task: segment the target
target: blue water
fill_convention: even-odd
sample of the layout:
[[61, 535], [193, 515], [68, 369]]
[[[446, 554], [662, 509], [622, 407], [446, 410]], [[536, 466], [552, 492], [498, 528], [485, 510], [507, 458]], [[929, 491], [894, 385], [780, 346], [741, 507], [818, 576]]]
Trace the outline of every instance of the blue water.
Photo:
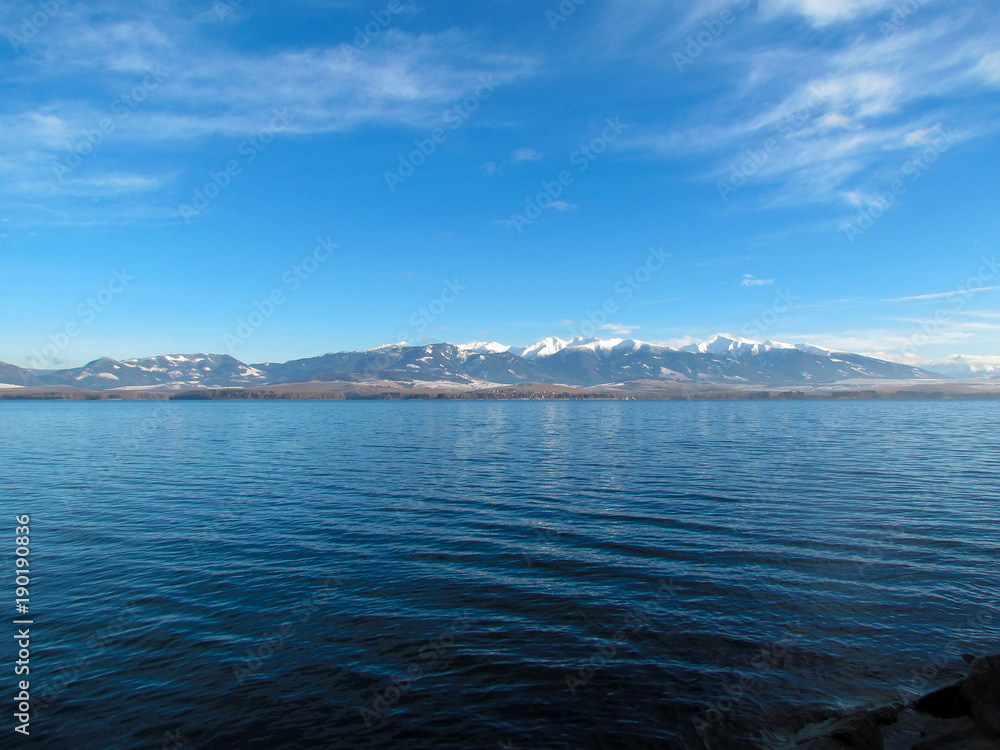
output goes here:
[[[108, 402], [0, 403], [0, 500], [11, 541], [15, 513], [32, 516], [32, 737], [44, 748], [687, 748], [742, 748], [824, 710], [898, 699], [962, 674], [961, 652], [1000, 651], [998, 600], [1000, 520], [1000, 404], [977, 402], [868, 402], [560, 402]], [[3, 550], [10, 571], [12, 541]]]

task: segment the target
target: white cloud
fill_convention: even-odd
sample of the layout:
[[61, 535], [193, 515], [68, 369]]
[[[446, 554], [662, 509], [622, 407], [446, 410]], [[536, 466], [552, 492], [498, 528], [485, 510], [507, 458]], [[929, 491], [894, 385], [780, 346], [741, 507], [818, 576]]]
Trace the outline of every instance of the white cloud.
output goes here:
[[852, 352], [890, 361], [896, 361], [917, 366], [927, 362], [950, 356], [956, 351], [970, 351], [977, 356], [996, 356], [999, 326], [993, 326], [993, 331], [985, 331], [978, 327], [959, 320], [937, 327], [928, 334], [934, 318], [893, 328], [852, 329], [840, 331], [820, 331], [791, 333], [776, 335], [777, 339], [796, 342], [804, 342], [838, 351]]
[[1000, 85], [1000, 52], [992, 52], [984, 56], [972, 73], [995, 85]]
[[[101, 7], [67, 6], [4, 69], [9, 89], [0, 112], [0, 192], [15, 199], [27, 192], [88, 223], [96, 212], [114, 212], [110, 204], [74, 207], [66, 202], [74, 197], [150, 192], [169, 184], [179, 173], [171, 155], [213, 136], [235, 139], [233, 145], [267, 127], [276, 109], [287, 111], [291, 124], [282, 129], [281, 137], [348, 131], [370, 125], [404, 125], [422, 128], [440, 124], [444, 110], [489, 79], [498, 87], [531, 73], [536, 63], [532, 56], [490, 51], [470, 35], [456, 29], [414, 34], [390, 27], [361, 52], [348, 44], [252, 52], [208, 43], [204, 27], [213, 30], [209, 21], [170, 15], [162, 4], [139, 2], [134, 10], [148, 16], [140, 20], [109, 20]], [[75, 151], [84, 155], [79, 167], [57, 175], [53, 166]], [[113, 157], [128, 152], [131, 171], [149, 173], [123, 176]], [[15, 9], [7, 8], [0, 18], [8, 21]], [[133, 155], [138, 147], [145, 153], [140, 163]]]
[[58, 193], [62, 195], [95, 197], [102, 196], [118, 196], [133, 193], [143, 193], [158, 189], [163, 185], [163, 180], [156, 177], [131, 173], [114, 173], [106, 172], [93, 176], [82, 176], [68, 180], [58, 186], [49, 181], [16, 183], [16, 187], [19, 191], [43, 196], [48, 196]]
[[[822, 55], [793, 38], [772, 39], [763, 27], [751, 38], [744, 34], [741, 46], [716, 59], [744, 73], [716, 106], [699, 108], [685, 125], [659, 133], [637, 133], [630, 144], [668, 158], [684, 158], [694, 153], [715, 156], [718, 165], [703, 176], [709, 181], [725, 184], [735, 173], [739, 182], [766, 189], [759, 199], [766, 205], [789, 205], [818, 202], [839, 202], [845, 192], [863, 184], [883, 191], [909, 157], [908, 150], [924, 149], [946, 130], [956, 143], [994, 132], [999, 127], [995, 104], [972, 100], [977, 95], [987, 96], [1000, 79], [1000, 55], [996, 52], [997, 24], [990, 17], [959, 9], [944, 13], [934, 9], [912, 17], [896, 33], [883, 38], [873, 18], [871, 32], [854, 35]], [[790, 11], [814, 14], [816, 18], [843, 18], [877, 9], [885, 4], [794, 0], [775, 0], [765, 18]], [[769, 138], [776, 144], [757, 165], [743, 168], [751, 154], [761, 154]]]
[[755, 287], [772, 285], [775, 283], [774, 279], [755, 278], [752, 274], [745, 274], [740, 283], [746, 287]]
[[578, 209], [577, 204], [571, 204], [561, 200], [556, 200], [547, 205], [546, 208], [562, 212], [564, 212]]
[[628, 336], [634, 331], [639, 329], [642, 327], [635, 325], [624, 325], [609, 323], [599, 326], [599, 330], [608, 331], [616, 335], [623, 336]]
[[512, 156], [513, 162], [532, 162], [542, 160], [542, 154], [530, 148], [519, 148], [513, 152]]
[[939, 125], [932, 128], [918, 129], [906, 135], [903, 142], [905, 146], [924, 145], [931, 142], [931, 136], [939, 137], [942, 129]]
[[760, 0], [759, 11], [763, 18], [772, 18], [778, 15], [791, 13], [804, 16], [817, 26], [825, 26], [835, 22], [844, 21], [863, 15], [868, 15], [892, 8], [893, 4], [892, 0]]

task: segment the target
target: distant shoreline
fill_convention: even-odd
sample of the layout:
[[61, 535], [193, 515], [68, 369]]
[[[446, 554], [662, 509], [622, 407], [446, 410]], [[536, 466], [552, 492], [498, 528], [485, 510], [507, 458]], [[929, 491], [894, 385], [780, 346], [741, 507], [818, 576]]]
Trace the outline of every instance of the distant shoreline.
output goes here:
[[166, 401], [393, 401], [416, 400], [452, 401], [803, 401], [914, 400], [1000, 400], [1000, 383], [915, 385], [902, 387], [896, 384], [864, 387], [837, 386], [753, 388], [674, 383], [646, 389], [635, 383], [600, 389], [535, 384], [474, 389], [449, 388], [381, 383], [375, 385], [345, 382], [304, 383], [242, 388], [211, 388], [181, 391], [147, 390], [96, 391], [60, 386], [33, 386], [0, 389], [0, 401]]

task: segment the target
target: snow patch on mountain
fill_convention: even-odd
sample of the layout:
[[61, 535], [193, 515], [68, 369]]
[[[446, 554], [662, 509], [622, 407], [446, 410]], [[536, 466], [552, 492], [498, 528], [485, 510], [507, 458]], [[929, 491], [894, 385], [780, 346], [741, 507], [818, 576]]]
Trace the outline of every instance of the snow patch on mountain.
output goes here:
[[725, 333], [721, 333], [711, 337], [707, 340], [682, 347], [680, 351], [695, 353], [730, 356], [738, 359], [745, 356], [759, 355], [765, 352], [773, 350], [796, 350], [816, 354], [829, 355], [831, 350], [809, 344], [793, 344], [771, 340], [759, 341], [744, 338]]
[[[524, 347], [504, 347], [504, 350], [530, 360], [549, 357], [563, 350], [574, 349], [609, 352], [615, 350], [622, 352], [633, 351], [650, 344], [638, 340], [617, 338], [607, 339], [601, 339], [594, 337], [578, 337], [570, 340], [566, 340], [556, 337], [547, 337], [531, 345]], [[504, 346], [496, 343], [495, 346]]]
[[470, 343], [458, 345], [459, 350], [463, 351], [483, 354], [488, 353], [505, 353], [511, 350], [511, 346], [498, 343], [499, 342], [470, 342]]
[[795, 345], [770, 340], [761, 342], [727, 334], [718, 334], [705, 341], [682, 347], [681, 351], [696, 353], [720, 355], [731, 355], [737, 358], [750, 354], [759, 354], [763, 351], [768, 351], [772, 349], [796, 349]]
[[531, 345], [521, 348], [510, 348], [510, 352], [527, 359], [533, 359], [550, 356], [565, 348], [571, 342], [555, 337], [547, 337]]
[[[391, 344], [359, 352], [342, 352], [280, 363], [248, 365], [226, 354], [177, 354], [127, 360], [99, 359], [79, 368], [49, 372], [37, 378], [40, 383], [98, 389], [163, 389], [250, 386], [285, 383], [414, 379], [421, 383], [467, 383], [473, 380], [506, 383], [560, 383], [588, 386], [601, 383], [655, 380], [768, 384], [824, 383], [859, 377], [870, 379], [932, 379], [938, 376], [903, 364], [809, 345], [767, 341], [760, 342], [727, 334], [719, 334], [704, 341], [681, 340], [669, 346], [634, 339], [582, 337], [567, 340], [550, 336], [525, 347], [513, 347], [494, 341], [477, 341], [460, 345], [441, 343], [419, 345]], [[955, 373], [968, 378], [971, 371], [995, 377], [1000, 370], [1000, 358], [955, 357], [947, 362], [967, 369]], [[0, 378], [21, 385], [25, 374], [9, 366], [13, 374], [0, 373]]]

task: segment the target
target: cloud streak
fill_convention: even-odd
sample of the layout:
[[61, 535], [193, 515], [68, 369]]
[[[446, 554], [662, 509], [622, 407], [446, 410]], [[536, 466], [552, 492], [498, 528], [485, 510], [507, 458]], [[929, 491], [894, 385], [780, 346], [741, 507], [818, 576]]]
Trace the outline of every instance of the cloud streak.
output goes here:
[[[912, 154], [926, 148], [927, 139], [949, 128], [960, 141], [993, 133], [997, 128], [995, 91], [1000, 83], [1000, 26], [989, 13], [929, 4], [893, 35], [878, 34], [877, 13], [889, 17], [893, 6], [887, 2], [856, 0], [772, 0], [761, 5], [760, 21], [738, 32], [725, 49], [713, 50], [683, 75], [702, 77], [707, 85], [718, 87], [717, 77], [728, 71], [735, 83], [723, 89], [714, 107], [703, 107], [689, 115], [689, 122], [658, 132], [638, 130], [630, 145], [664, 159], [675, 160], [698, 154], [715, 159], [716, 167], [703, 175], [704, 180], [727, 180], [752, 154], [764, 154], [741, 180], [760, 189], [756, 195], [762, 205], [777, 206], [822, 203], [844, 204], [855, 186], [884, 180]], [[804, 16], [819, 27], [855, 20], [851, 33], [819, 55], [810, 44], [774, 30], [789, 13]], [[765, 155], [767, 139], [774, 139], [777, 145]], [[868, 18], [866, 28], [856, 28], [861, 17]]]
[[892, 303], [952, 298], [958, 296], [964, 296], [1000, 290], [1000, 286], [974, 288], [935, 293], [894, 298], [879, 300], [884, 303]]
[[[529, 75], [538, 61], [530, 55], [484, 49], [472, 35], [455, 28], [417, 34], [390, 27], [362, 51], [339, 44], [251, 51], [214, 43], [220, 28], [216, 22], [179, 19], [155, 4], [145, 5], [148, 17], [108, 22], [101, 7], [65, 9], [12, 63], [5, 100], [0, 106], [0, 193], [9, 197], [30, 194], [72, 213], [72, 200], [80, 196], [141, 194], [168, 185], [177, 171], [169, 157], [215, 138], [238, 139], [257, 133], [275, 108], [287, 108], [293, 117], [284, 137], [348, 132], [370, 126], [423, 127], [440, 119], [442, 110], [490, 75], [499, 85]], [[54, 177], [53, 166], [82, 151], [86, 158], [79, 170]], [[127, 174], [114, 161], [121, 155], [141, 166]], [[152, 90], [140, 91], [152, 71], [159, 71], [160, 80]], [[113, 124], [97, 146], [93, 135], [104, 121]], [[10, 27], [22, 6], [14, 5], [4, 17]], [[144, 152], [141, 161], [131, 158], [138, 148]], [[128, 97], [137, 90], [143, 97], [136, 102]]]

